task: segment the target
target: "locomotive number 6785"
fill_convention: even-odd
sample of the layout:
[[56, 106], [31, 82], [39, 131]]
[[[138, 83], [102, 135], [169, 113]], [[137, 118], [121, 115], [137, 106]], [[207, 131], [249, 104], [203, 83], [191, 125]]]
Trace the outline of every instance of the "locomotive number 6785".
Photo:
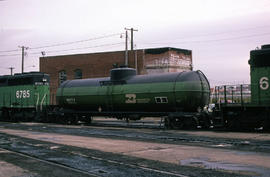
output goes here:
[[30, 90], [17, 90], [16, 93], [16, 98], [30, 98]]

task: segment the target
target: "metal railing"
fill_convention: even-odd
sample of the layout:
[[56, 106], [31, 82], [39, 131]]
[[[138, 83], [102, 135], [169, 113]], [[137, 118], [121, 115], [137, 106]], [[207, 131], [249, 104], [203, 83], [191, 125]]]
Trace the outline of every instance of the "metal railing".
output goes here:
[[251, 86], [248, 84], [244, 84], [240, 85], [232, 85], [214, 86], [216, 87], [212, 90], [211, 97], [211, 103], [216, 104], [241, 104], [241, 105], [252, 102], [251, 101]]

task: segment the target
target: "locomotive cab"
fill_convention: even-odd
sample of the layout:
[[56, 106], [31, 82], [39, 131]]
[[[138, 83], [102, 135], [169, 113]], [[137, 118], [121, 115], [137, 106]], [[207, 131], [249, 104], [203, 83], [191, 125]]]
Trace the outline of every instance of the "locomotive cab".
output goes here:
[[250, 66], [251, 88], [251, 93], [252, 93], [251, 97], [251, 101], [253, 104], [262, 105], [270, 105], [270, 89], [269, 84], [270, 80], [270, 44], [266, 45], [263, 45], [260, 50], [252, 50], [250, 53], [250, 58], [249, 62]]

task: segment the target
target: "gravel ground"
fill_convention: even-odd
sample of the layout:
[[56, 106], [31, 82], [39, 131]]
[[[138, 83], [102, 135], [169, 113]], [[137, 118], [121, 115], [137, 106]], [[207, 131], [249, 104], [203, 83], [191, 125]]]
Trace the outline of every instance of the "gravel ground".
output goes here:
[[[8, 150], [5, 150], [1, 149], [0, 154], [0, 177], [51, 177], [68, 176], [66, 177], [77, 176], [83, 177], [90, 176], [94, 176], [96, 175], [87, 174], [70, 169], [60, 165], [55, 166], [54, 164], [44, 162], [37, 159], [25, 156], [28, 153], [18, 154]], [[26, 146], [23, 147], [26, 148]], [[1, 147], [3, 146], [2, 144]]]
[[[51, 143], [13, 136], [8, 136], [0, 133], [1, 140], [7, 143], [1, 147], [9, 150], [23, 153], [41, 159], [77, 169], [98, 176], [133, 176], [233, 176], [245, 176], [243, 175], [226, 172], [221, 172], [213, 170], [207, 170], [200, 168], [182, 166], [139, 158], [122, 155], [114, 153], [107, 153], [102, 151], [90, 150], [88, 149], [62, 145]], [[28, 165], [28, 160], [24, 158], [19, 161], [22, 163], [18, 163], [17, 158], [10, 157], [10, 153], [0, 156], [0, 161], [5, 161], [16, 166], [21, 169], [25, 169], [23, 175], [40, 176], [59, 176], [59, 172], [55, 174], [56, 168], [52, 166], [51, 170], [39, 163], [34, 163], [39, 165], [34, 168], [30, 168], [34, 162]], [[60, 176], [78, 176], [69, 172], [64, 173]], [[79, 174], [79, 176], [86, 176], [82, 174]]]
[[13, 123], [2, 123], [0, 127], [7, 128], [22, 130], [26, 130], [44, 132], [81, 136], [106, 138], [110, 137], [110, 139], [137, 140], [149, 142], [153, 142], [171, 144], [181, 144], [204, 147], [221, 148], [226, 149], [259, 152], [263, 152], [270, 153], [270, 133], [250, 133], [232, 132], [210, 131], [181, 131], [173, 130], [151, 129], [118, 128], [110, 127], [81, 126], [70, 126], [51, 124], [29, 123], [23, 123], [19, 124]]
[[[0, 123], [0, 141], [9, 143], [0, 143], [0, 147], [13, 151], [21, 152], [42, 159], [60, 164], [87, 172], [94, 175], [103, 176], [269, 176], [270, 172], [270, 164], [269, 151], [270, 147], [269, 134], [247, 133], [230, 133], [230, 137], [225, 134], [229, 132], [220, 133], [205, 131], [182, 131], [116, 128], [84, 127], [86, 126], [68, 126], [48, 124], [26, 123], [20, 124]], [[13, 165], [19, 175], [14, 176], [24, 176], [24, 170], [27, 170], [6, 159], [0, 154], [0, 162], [6, 163], [7, 169]], [[28, 173], [32, 175], [31, 169]]]

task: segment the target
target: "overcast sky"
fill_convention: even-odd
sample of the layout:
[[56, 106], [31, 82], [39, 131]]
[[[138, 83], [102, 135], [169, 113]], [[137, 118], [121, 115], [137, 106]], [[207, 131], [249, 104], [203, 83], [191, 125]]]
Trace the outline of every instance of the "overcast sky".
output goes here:
[[270, 43], [270, 0], [168, 0], [164, 1], [158, 0], [138, 0], [134, 1], [126, 0], [43, 0], [0, 0], [0, 75], [11, 73], [8, 67], [15, 67], [15, 72], [21, 72], [21, 59], [19, 46], [29, 46], [28, 54], [25, 59], [25, 71], [38, 71], [41, 51], [45, 51], [47, 56], [120, 50], [124, 50], [124, 38], [120, 38], [120, 34], [124, 32], [125, 27], [138, 29], [140, 31], [134, 33], [134, 40], [137, 48], [174, 47], [192, 50], [194, 69], [203, 71], [212, 85], [245, 83], [249, 83], [249, 52], [257, 47]]

